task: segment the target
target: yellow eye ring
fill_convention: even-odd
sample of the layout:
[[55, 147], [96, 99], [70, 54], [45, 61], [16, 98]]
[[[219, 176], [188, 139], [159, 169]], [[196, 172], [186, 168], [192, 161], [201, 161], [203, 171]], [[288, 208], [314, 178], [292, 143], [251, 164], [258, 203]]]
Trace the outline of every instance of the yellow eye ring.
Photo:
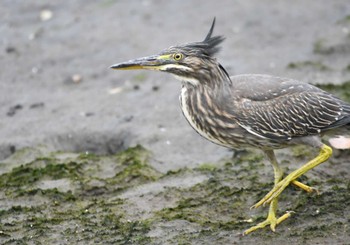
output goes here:
[[183, 59], [183, 54], [181, 53], [177, 53], [173, 55], [174, 60], [178, 61], [182, 59]]

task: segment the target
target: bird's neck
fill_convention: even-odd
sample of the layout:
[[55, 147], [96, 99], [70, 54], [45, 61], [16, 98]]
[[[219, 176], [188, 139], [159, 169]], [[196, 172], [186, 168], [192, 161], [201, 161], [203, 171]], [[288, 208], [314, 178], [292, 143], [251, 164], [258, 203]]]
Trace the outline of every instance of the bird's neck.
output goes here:
[[182, 77], [176, 76], [178, 79], [182, 81], [183, 88], [184, 87], [185, 87], [189, 89], [197, 89], [204, 86], [207, 89], [212, 90], [216, 90], [231, 85], [231, 81], [229, 76], [225, 69], [218, 63], [214, 63], [216, 64], [212, 66], [207, 68], [203, 68], [199, 69], [199, 71], [195, 73], [195, 76], [191, 77]]

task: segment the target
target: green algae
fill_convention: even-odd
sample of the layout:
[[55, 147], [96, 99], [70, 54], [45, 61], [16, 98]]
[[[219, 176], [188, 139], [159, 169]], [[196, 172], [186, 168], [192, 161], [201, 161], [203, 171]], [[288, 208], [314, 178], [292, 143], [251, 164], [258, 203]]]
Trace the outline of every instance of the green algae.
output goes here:
[[[182, 197], [175, 206], [163, 209], [155, 214], [161, 219], [167, 221], [182, 220], [199, 225], [202, 230], [191, 236], [186, 233], [176, 235], [174, 239], [169, 241], [175, 242], [180, 239], [184, 244], [203, 239], [210, 240], [209, 233], [211, 237], [220, 236], [217, 234], [227, 231], [242, 231], [250, 226], [248, 222], [250, 222], [249, 207], [251, 200], [256, 201], [267, 193], [271, 187], [271, 183], [260, 182], [263, 175], [263, 168], [269, 168], [260, 163], [263, 155], [260, 154], [249, 153], [240, 159], [234, 159], [223, 165], [219, 165], [215, 168], [205, 164], [195, 170], [205, 172], [211, 169], [211, 177], [207, 181], [198, 184], [192, 187], [178, 190], [181, 194], [176, 196]], [[313, 194], [307, 194], [293, 187], [285, 190], [280, 199], [282, 206], [287, 204], [288, 210], [296, 211], [285, 224], [278, 227], [281, 234], [286, 234], [295, 240], [300, 241], [311, 241], [316, 238], [319, 239], [331, 230], [334, 232], [337, 226], [341, 226], [349, 231], [349, 227], [345, 225], [350, 217], [341, 221], [334, 221], [320, 225], [317, 222], [317, 218], [329, 217], [335, 214], [338, 217], [344, 217], [344, 212], [348, 212], [350, 196], [348, 183], [338, 194], [337, 192], [330, 196], [328, 191], [319, 195]], [[252, 237], [262, 237], [268, 240], [274, 240], [275, 236], [267, 228], [252, 234]], [[306, 222], [317, 228], [313, 232], [312, 228], [307, 232], [301, 227], [299, 228], [292, 225], [298, 224]], [[254, 214], [253, 219], [254, 223], [263, 221], [266, 217], [266, 211], [262, 211], [258, 214]], [[243, 187], [236, 187], [234, 183], [238, 180], [245, 183], [250, 182]], [[317, 185], [322, 185], [323, 181], [319, 181], [312, 180], [310, 183]], [[344, 179], [334, 177], [333, 181], [337, 182], [344, 183]], [[287, 229], [291, 224], [294, 236], [290, 235], [291, 231]], [[237, 164], [243, 166], [242, 169], [236, 169]], [[308, 158], [300, 153], [299, 158]], [[242, 160], [250, 158], [251, 162]], [[305, 177], [300, 180], [306, 183]], [[255, 163], [253, 159], [258, 159]], [[337, 204], [342, 201], [342, 205]]]
[[157, 180], [162, 174], [147, 164], [150, 153], [140, 146], [133, 147], [135, 148], [130, 148], [121, 153], [116, 156], [117, 160], [120, 164], [121, 168], [115, 175], [114, 177], [107, 179], [108, 184], [119, 185], [121, 190], [133, 186]]
[[[5, 244], [54, 244], [64, 240], [68, 244], [187, 244], [240, 243], [244, 244], [264, 240], [278, 243], [287, 237], [298, 243], [310, 244], [317, 239], [324, 239], [325, 234], [331, 233], [342, 235], [339, 229], [349, 233], [349, 219], [350, 181], [340, 175], [325, 178], [323, 173], [301, 178], [303, 182], [317, 186], [330, 186], [327, 190], [319, 195], [313, 194], [309, 195], [295, 188], [287, 188], [282, 194], [280, 200], [280, 213], [290, 210], [295, 211], [290, 219], [278, 226], [278, 234], [270, 232], [267, 228], [243, 238], [237, 235], [250, 226], [265, 219], [267, 209], [252, 210], [248, 209], [269, 191], [273, 183], [273, 172], [271, 167], [264, 164], [264, 155], [258, 151], [247, 151], [232, 159], [224, 159], [217, 163], [204, 163], [193, 169], [183, 168], [161, 174], [149, 164], [151, 153], [139, 145], [112, 156], [101, 156], [81, 154], [74, 157], [62, 158], [62, 153], [53, 154], [49, 157], [39, 157], [29, 163], [16, 167], [0, 176], [1, 189], [0, 194], [11, 201], [0, 210], [0, 240]], [[137, 191], [150, 184], [156, 183], [160, 186], [167, 181], [203, 175], [207, 177], [192, 185], [179, 185], [164, 187], [149, 193]], [[138, 198], [154, 201], [153, 205], [164, 202], [162, 207], [148, 213], [137, 209], [131, 198], [119, 196], [129, 190]], [[296, 159], [302, 161], [309, 158], [304, 150], [296, 147], [278, 157], [284, 168]], [[38, 183], [51, 180], [68, 181], [70, 188], [53, 187], [42, 189]], [[154, 233], [157, 229], [163, 232]]]
[[[205, 229], [209, 229], [213, 232], [217, 232], [220, 230], [244, 229], [246, 220], [248, 216], [243, 215], [249, 210], [248, 201], [251, 198], [244, 193], [253, 193], [255, 188], [259, 188], [258, 195], [261, 195], [269, 189], [268, 185], [258, 185], [255, 187], [248, 187], [236, 186], [235, 182], [244, 179], [245, 182], [258, 182], [258, 169], [263, 166], [259, 162], [262, 158], [262, 154], [257, 154], [253, 152], [249, 152], [240, 158], [228, 161], [224, 164], [217, 164], [205, 163], [193, 170], [203, 173], [207, 173], [209, 177], [207, 181], [197, 184], [189, 188], [178, 189], [176, 190], [182, 193], [177, 196], [181, 196], [175, 207], [165, 208], [156, 213], [159, 218], [170, 221], [179, 219], [198, 224]], [[237, 169], [236, 166], [242, 164], [244, 168]], [[257, 159], [256, 165], [252, 164]]]
[[350, 72], [350, 64], [349, 64], [342, 70], [349, 72]]
[[238, 197], [243, 190], [236, 188], [231, 188], [227, 186], [223, 186], [212, 180], [199, 184], [187, 190], [180, 191], [184, 197], [178, 202], [176, 207], [166, 208], [156, 213], [162, 219], [169, 220], [186, 220], [200, 225], [205, 228], [209, 228], [213, 230], [231, 230], [237, 228], [243, 228], [241, 221], [244, 218], [236, 214], [241, 212], [244, 208], [246, 204], [240, 197], [237, 201], [237, 195]]
[[[146, 235], [149, 229], [149, 221], [129, 221], [125, 216], [125, 202], [112, 196], [116, 191], [155, 180], [161, 175], [148, 164], [149, 152], [140, 146], [136, 146], [113, 156], [107, 157], [98, 157], [94, 155], [81, 154], [72, 159], [61, 159], [61, 153], [54, 154], [50, 157], [39, 157], [29, 163], [18, 166], [0, 176], [1, 195], [5, 195], [14, 204], [2, 205], [3, 209], [0, 212], [0, 237], [6, 238], [6, 243], [26, 244], [32, 241], [42, 241], [36, 244], [51, 244], [58, 242], [49, 235], [55, 233], [57, 237], [64, 236], [73, 244], [79, 241], [93, 239], [97, 242], [101, 240], [116, 244], [128, 244], [132, 243], [143, 244], [148, 244], [149, 239]], [[37, 187], [38, 183], [52, 180], [58, 180], [74, 183], [73, 190], [63, 191], [55, 187], [43, 189]], [[88, 192], [85, 183], [89, 183], [93, 179], [99, 179], [109, 191], [100, 193], [100, 198]], [[99, 171], [106, 163], [113, 164], [115, 173], [113, 177], [101, 177]], [[61, 228], [60, 236], [55, 230], [57, 226]]]
[[337, 24], [343, 24], [350, 23], [350, 15], [346, 15], [346, 16], [337, 21]]
[[313, 52], [316, 54], [331, 54], [333, 51], [333, 49], [329, 47], [326, 46], [326, 41], [324, 39], [320, 39], [316, 41], [315, 41], [313, 45]]
[[175, 176], [182, 175], [188, 172], [193, 172], [193, 170], [186, 167], [183, 168], [182, 168], [175, 170], [170, 170], [166, 172], [167, 173], [163, 175], [162, 178], [170, 177], [171, 176]]
[[218, 166], [217, 164], [209, 163], [204, 163], [200, 165], [195, 169], [197, 170], [205, 172], [211, 172], [216, 170]]
[[[71, 162], [64, 164], [44, 163], [46, 166], [38, 168], [31, 166], [33, 164], [22, 165], [13, 169], [11, 172], [2, 175], [0, 181], [0, 188], [13, 187], [17, 186], [24, 185], [32, 184], [41, 179], [45, 177], [50, 177], [53, 179], [57, 179], [69, 177], [70, 178], [78, 178], [79, 174], [79, 164]], [[41, 159], [37, 159], [36, 164], [39, 161], [44, 161]]]

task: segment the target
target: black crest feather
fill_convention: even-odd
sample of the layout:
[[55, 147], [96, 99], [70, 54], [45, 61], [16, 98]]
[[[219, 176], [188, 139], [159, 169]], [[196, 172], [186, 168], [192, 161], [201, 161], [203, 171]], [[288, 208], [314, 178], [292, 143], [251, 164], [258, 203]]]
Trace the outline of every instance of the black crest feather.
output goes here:
[[212, 35], [215, 25], [216, 18], [214, 17], [211, 27], [206, 37], [203, 41], [202, 43], [205, 43], [207, 46], [208, 55], [211, 56], [218, 52], [220, 49], [219, 44], [224, 41], [225, 38], [222, 36], [216, 36], [212, 37]]
[[214, 18], [210, 29], [207, 35], [203, 41], [199, 42], [189, 43], [185, 45], [182, 46], [182, 48], [188, 50], [189, 52], [193, 52], [198, 56], [212, 56], [217, 53], [220, 49], [219, 44], [223, 42], [225, 38], [222, 36], [216, 36], [212, 37], [212, 35], [215, 25], [215, 18]]

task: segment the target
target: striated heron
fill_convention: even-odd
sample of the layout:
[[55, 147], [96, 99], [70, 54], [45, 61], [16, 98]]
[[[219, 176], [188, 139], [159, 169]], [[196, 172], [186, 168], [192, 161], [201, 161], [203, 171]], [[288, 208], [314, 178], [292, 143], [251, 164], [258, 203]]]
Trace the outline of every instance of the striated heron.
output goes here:
[[[243, 232], [246, 234], [269, 225], [273, 232], [276, 226], [290, 216], [289, 211], [280, 217], [276, 216], [279, 195], [288, 185], [293, 184], [308, 192], [315, 190], [297, 180], [300, 176], [327, 160], [332, 154], [332, 148], [321, 142], [321, 137], [325, 132], [340, 128], [350, 124], [350, 105], [330, 94], [312, 85], [296, 80], [267, 75], [253, 74], [230, 76], [214, 56], [220, 49], [218, 45], [225, 39], [221, 36], [212, 36], [215, 23], [215, 17], [209, 32], [203, 41], [169, 47], [158, 54], [113, 65], [110, 67], [118, 70], [141, 69], [155, 70], [170, 73], [183, 82], [180, 97], [181, 108], [185, 117], [191, 126], [203, 137], [219, 145], [233, 149], [249, 147], [260, 148], [266, 155], [274, 168], [274, 188], [252, 207], [256, 208], [262, 205], [270, 204], [267, 219]], [[320, 149], [319, 155], [285, 177], [275, 157], [274, 150], [298, 144], [307, 145]]]

